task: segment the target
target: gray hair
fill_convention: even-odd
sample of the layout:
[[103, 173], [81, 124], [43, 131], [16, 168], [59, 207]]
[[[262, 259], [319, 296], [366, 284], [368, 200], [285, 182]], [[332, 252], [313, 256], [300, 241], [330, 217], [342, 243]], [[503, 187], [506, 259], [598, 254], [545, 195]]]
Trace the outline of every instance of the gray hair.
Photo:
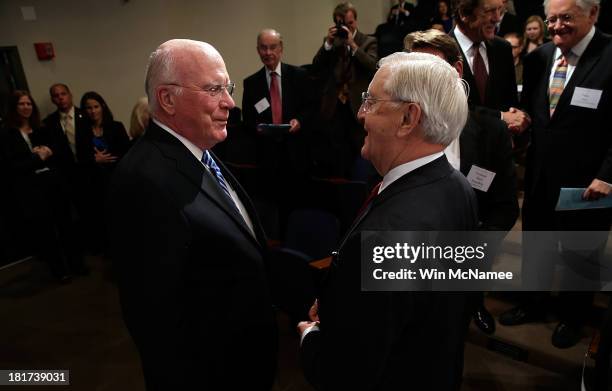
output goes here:
[[260, 31], [257, 36], [257, 43], [259, 44], [260, 39], [262, 35], [266, 34], [270, 34], [276, 36], [279, 40], [282, 46], [283, 39], [282, 36], [277, 30], [271, 28], [267, 28]]
[[382, 88], [394, 99], [406, 102], [417, 102], [421, 108], [423, 115], [421, 122], [425, 140], [430, 143], [448, 145], [458, 137], [466, 122], [468, 113], [468, 108], [465, 82], [459, 76], [456, 70], [441, 58], [427, 53], [413, 53], [397, 52], [379, 60], [379, 67], [389, 69], [389, 76]]
[[[586, 14], [594, 7], [599, 7], [600, 3], [600, 0], [575, 0], [576, 5]], [[543, 4], [545, 12], [547, 13], [550, 1], [551, 0], [544, 0]], [[598, 18], [599, 12], [599, 8], [598, 11], [597, 16]]]
[[[145, 89], [148, 99], [150, 112], [153, 113], [158, 109], [158, 104], [155, 91], [157, 86], [166, 83], [173, 83], [174, 77], [173, 79], [175, 60], [171, 47], [162, 45], [153, 52], [151, 53], [146, 70], [145, 85]], [[175, 92], [177, 95], [181, 93], [181, 89], [177, 88]]]

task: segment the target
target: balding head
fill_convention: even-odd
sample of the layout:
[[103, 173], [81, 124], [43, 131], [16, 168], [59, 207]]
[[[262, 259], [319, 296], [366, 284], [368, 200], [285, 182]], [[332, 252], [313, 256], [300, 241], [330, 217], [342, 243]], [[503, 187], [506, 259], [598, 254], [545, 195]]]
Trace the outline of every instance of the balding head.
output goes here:
[[280, 33], [273, 29], [264, 29], [257, 35], [257, 50], [263, 64], [271, 71], [275, 70], [281, 60], [283, 49], [282, 37]]
[[147, 69], [146, 84], [147, 95], [149, 99], [152, 116], [203, 149], [208, 149], [226, 138], [226, 125], [230, 110], [235, 104], [225, 88], [230, 81], [223, 59], [217, 50], [208, 43], [184, 39], [173, 39], [162, 44], [151, 55]]

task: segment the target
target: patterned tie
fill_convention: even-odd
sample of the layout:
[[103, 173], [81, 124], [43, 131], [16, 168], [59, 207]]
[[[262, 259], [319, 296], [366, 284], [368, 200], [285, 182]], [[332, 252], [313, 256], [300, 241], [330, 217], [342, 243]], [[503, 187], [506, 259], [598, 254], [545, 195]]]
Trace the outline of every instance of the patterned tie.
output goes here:
[[202, 157], [202, 162], [207, 166], [217, 181], [219, 185], [227, 196], [236, 209], [238, 209], [230, 194], [227, 183], [225, 179], [222, 174], [220, 169], [207, 150]]
[[73, 155], [76, 155], [75, 134], [73, 119], [71, 115], [67, 113], [65, 114], [62, 113], [62, 126], [69, 143], [69, 145], [72, 151]]
[[485, 64], [479, 50], [480, 46], [480, 43], [473, 43], [472, 50], [474, 54], [473, 68], [476, 85], [479, 93], [480, 99], [480, 103], [483, 104], [485, 100], [486, 89], [487, 83], [488, 75]]
[[554, 72], [553, 79], [549, 90], [550, 116], [552, 117], [564, 88], [567, 73], [568, 65], [566, 57], [562, 55], [557, 64], [557, 66]]
[[276, 72], [270, 72], [270, 93], [272, 112], [272, 120], [273, 124], [282, 124], [282, 105]]

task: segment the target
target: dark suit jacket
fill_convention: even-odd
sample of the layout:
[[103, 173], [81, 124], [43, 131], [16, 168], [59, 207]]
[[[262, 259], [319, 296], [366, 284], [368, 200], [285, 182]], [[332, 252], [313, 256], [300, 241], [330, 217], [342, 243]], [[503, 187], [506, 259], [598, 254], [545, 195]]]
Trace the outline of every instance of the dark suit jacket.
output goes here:
[[462, 372], [464, 339], [469, 319], [466, 303], [466, 295], [459, 293], [431, 292], [360, 292], [361, 231], [389, 231], [474, 230], [477, 223], [476, 201], [473, 191], [462, 174], [451, 167], [444, 156], [400, 178], [374, 198], [369, 211], [348, 233], [331, 264], [329, 275], [319, 300], [320, 332], [311, 332], [304, 338], [301, 350], [301, 357], [306, 377], [319, 390], [458, 390]]
[[366, 90], [376, 70], [377, 59], [377, 41], [375, 37], [369, 36], [357, 31], [354, 40], [359, 47], [353, 55], [346, 57], [347, 48], [345, 40], [336, 38], [331, 50], [326, 51], [323, 44], [313, 59], [313, 67], [315, 72], [325, 80], [322, 93], [321, 114], [324, 119], [330, 119], [335, 112], [339, 89], [346, 81], [348, 85], [351, 107], [355, 116], [361, 104], [361, 93]]
[[[274, 137], [261, 135], [259, 145], [261, 160], [272, 169], [289, 169], [293, 171], [305, 171], [309, 163], [309, 134], [312, 121], [313, 95], [306, 71], [298, 66], [281, 63], [281, 83], [283, 123], [288, 123], [292, 119], [297, 119], [300, 123], [301, 129], [296, 133], [288, 134], [283, 137]], [[259, 71], [245, 79], [242, 105], [244, 125], [248, 131], [255, 134], [257, 124], [264, 123], [268, 124], [272, 123], [271, 106], [259, 114], [254, 106], [258, 102], [265, 97], [270, 104], [270, 95], [266, 77], [266, 70], [263, 66]]]
[[[70, 148], [68, 140], [61, 125], [60, 118], [60, 113], [57, 109], [56, 111], [47, 116], [43, 121], [44, 125], [53, 136], [56, 144], [53, 149], [56, 156], [61, 156], [62, 166], [68, 169], [72, 168], [74, 166], [75, 158]], [[87, 130], [88, 126], [88, 123], [84, 114], [79, 108], [75, 107], [75, 139], [81, 133]]]
[[147, 131], [122, 160], [114, 172], [109, 205], [111, 245], [124, 319], [140, 353], [148, 390], [227, 389], [248, 389], [265, 390], [271, 387], [276, 365], [276, 332], [264, 261], [265, 238], [254, 209], [247, 195], [220, 161], [215, 159], [226, 179], [236, 191], [253, 221], [256, 237], [252, 235], [241, 217], [224, 194], [215, 179], [182, 143], [152, 121]]
[[[586, 187], [596, 178], [612, 184], [612, 133], [610, 129], [612, 117], [612, 37], [597, 31], [580, 59], [574, 72], [564, 89], [552, 118], [549, 114], [549, 80], [555, 49], [553, 42], [547, 43], [530, 53], [524, 60], [524, 84], [522, 104], [532, 119], [531, 129], [531, 142], [528, 150], [525, 183], [525, 203], [534, 206], [530, 208], [525, 205], [525, 212], [536, 214], [543, 211], [552, 212], [556, 204], [561, 187]], [[596, 109], [575, 106], [570, 103], [577, 87], [603, 91]], [[609, 219], [606, 214], [602, 229], [609, 225]], [[595, 217], [605, 214], [598, 211]], [[590, 224], [593, 228], [596, 223], [592, 220]]]
[[512, 153], [511, 139], [506, 124], [502, 121], [487, 115], [471, 112], [467, 122], [460, 135], [460, 170], [466, 177], [473, 165], [486, 169], [495, 173], [493, 181], [487, 192], [475, 190], [478, 202], [478, 213], [481, 230], [509, 231], [515, 223], [519, 213], [516, 176]]
[[512, 32], [515, 33], [522, 34], [517, 16], [508, 12], [506, 12], [503, 17], [502, 21], [496, 35], [502, 38], [507, 34]]
[[[468, 84], [470, 89], [468, 99], [469, 105], [477, 111], [485, 113], [500, 119], [501, 117], [500, 111], [506, 111], [511, 107], [518, 107], [518, 98], [513, 58], [510, 44], [502, 38], [496, 37], [491, 41], [485, 43], [487, 49], [487, 53], [489, 65], [489, 72], [485, 98], [480, 97], [473, 73], [466, 62], [463, 72], [463, 77]], [[467, 58], [465, 53], [462, 51], [463, 59]], [[451, 36], [455, 37], [452, 31]]]

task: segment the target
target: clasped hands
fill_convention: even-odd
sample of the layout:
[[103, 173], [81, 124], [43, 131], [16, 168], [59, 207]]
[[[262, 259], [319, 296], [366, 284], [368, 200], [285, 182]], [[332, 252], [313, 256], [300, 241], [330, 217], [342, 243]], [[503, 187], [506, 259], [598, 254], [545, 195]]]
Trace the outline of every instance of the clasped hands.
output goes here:
[[531, 122], [530, 117], [524, 112], [518, 109], [512, 107], [506, 112], [502, 112], [502, 117], [503, 121], [507, 124], [509, 130], [514, 134], [520, 134], [528, 128]]
[[118, 158], [105, 150], [99, 150], [98, 148], [94, 147], [95, 153], [95, 155], [94, 155], [96, 163], [111, 163], [116, 162]]
[[43, 145], [39, 146], [36, 146], [32, 148], [32, 152], [37, 155], [39, 156], [39, 157], [42, 161], [46, 161], [47, 159], [53, 155], [53, 151], [48, 147]]

